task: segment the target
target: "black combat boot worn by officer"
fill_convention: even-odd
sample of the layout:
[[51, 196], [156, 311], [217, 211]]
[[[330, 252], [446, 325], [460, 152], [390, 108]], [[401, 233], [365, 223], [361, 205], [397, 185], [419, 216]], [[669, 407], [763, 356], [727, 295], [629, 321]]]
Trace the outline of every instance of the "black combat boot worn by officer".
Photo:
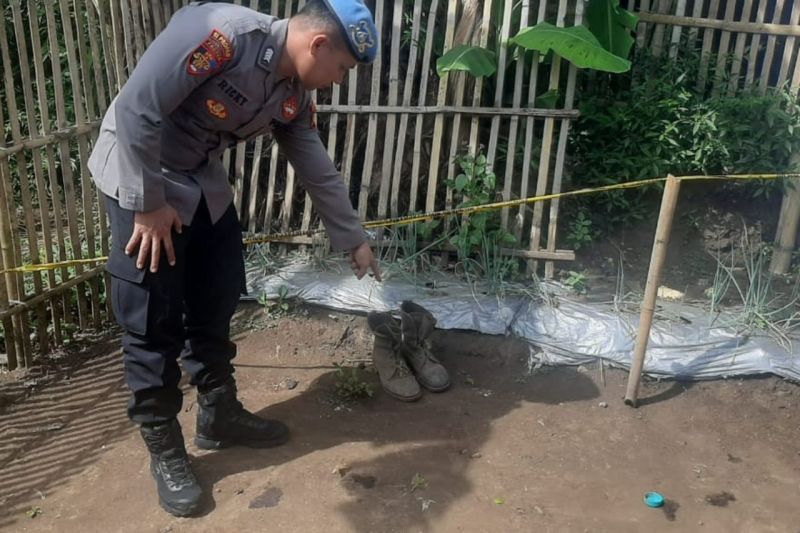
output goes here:
[[235, 381], [231, 378], [221, 386], [208, 390], [198, 390], [198, 409], [195, 443], [201, 449], [219, 449], [238, 444], [255, 448], [264, 448], [278, 446], [288, 441], [289, 433], [288, 427], [279, 421], [263, 419], [247, 411], [237, 399]]
[[191, 468], [185, 448], [180, 426], [177, 420], [174, 419], [168, 422], [156, 425], [141, 425], [140, 431], [150, 453], [151, 459], [150, 470], [157, 483], [157, 490], [161, 507], [172, 515], [182, 517], [191, 516], [198, 511], [202, 494], [202, 490]]

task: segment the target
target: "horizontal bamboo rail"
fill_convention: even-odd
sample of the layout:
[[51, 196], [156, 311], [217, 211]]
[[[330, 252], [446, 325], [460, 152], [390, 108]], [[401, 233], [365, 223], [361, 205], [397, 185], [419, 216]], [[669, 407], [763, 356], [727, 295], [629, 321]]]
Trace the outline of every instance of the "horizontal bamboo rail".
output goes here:
[[640, 22], [653, 23], [698, 28], [703, 28], [723, 30], [733, 32], [778, 36], [789, 36], [800, 37], [800, 26], [776, 24], [772, 23], [756, 23], [681, 16], [644, 12], [637, 12]]

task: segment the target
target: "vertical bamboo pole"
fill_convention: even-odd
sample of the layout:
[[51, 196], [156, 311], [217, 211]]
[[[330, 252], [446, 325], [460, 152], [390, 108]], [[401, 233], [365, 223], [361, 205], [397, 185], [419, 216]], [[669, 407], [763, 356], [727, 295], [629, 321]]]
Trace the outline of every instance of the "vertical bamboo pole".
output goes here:
[[[358, 203], [358, 213], [362, 220], [366, 219], [373, 169], [374, 155], [378, 124], [378, 114], [370, 113], [368, 119], [368, 129], [366, 146]], [[379, 105], [380, 93], [382, 61], [381, 54], [378, 54], [375, 60], [372, 64], [370, 100], [370, 106]], [[379, 0], [376, 4], [375, 11], [375, 23], [378, 28], [382, 28], [384, 2]]]
[[[397, 119], [396, 114], [390, 114], [386, 119], [384, 136], [382, 169], [379, 193], [377, 216], [381, 218], [386, 216], [391, 184], [391, 169], [395, 152], [394, 145], [396, 135]], [[399, 71], [400, 39], [402, 30], [403, 12], [403, 2], [394, 2], [394, 9], [392, 15], [392, 35], [389, 72], [389, 89], [387, 105], [392, 106], [397, 106], [399, 90]], [[381, 0], [377, 4], [384, 4]]]
[[[358, 115], [354, 113], [349, 113], [347, 117], [345, 128], [345, 134], [342, 159], [342, 173], [347, 189], [350, 190], [353, 156]], [[348, 93], [347, 100], [348, 106], [355, 105], [356, 100], [357, 82], [357, 73], [356, 69], [352, 69], [349, 73], [347, 87]]]
[[[36, 232], [37, 219], [33, 205], [25, 152], [21, 151], [17, 155], [17, 165], [26, 234], [29, 259], [32, 263], [41, 263], [40, 258], [38, 236]], [[14, 87], [15, 83], [12, 72], [8, 38], [4, 24], [0, 24], [0, 43], [4, 68], [4, 86], [9, 112], [9, 119], [12, 138], [16, 144], [22, 141], [22, 132], [19, 118], [21, 114], [17, 106]], [[28, 87], [28, 96], [30, 96], [30, 77], [24, 33], [19, 12], [19, 6], [18, 1], [12, 4], [15, 31], [18, 39], [17, 46], [27, 60], [19, 67], [23, 85]], [[46, 329], [47, 321], [46, 309], [42, 306], [36, 306], [37, 330], [39, 341], [46, 350], [48, 346]], [[41, 294], [43, 290], [42, 276], [40, 272], [35, 272], [32, 277], [34, 282], [34, 291], [36, 295]], [[27, 368], [32, 364], [32, 353], [26, 350], [23, 360]], [[33, 107], [26, 109], [27, 99], [22, 105], [21, 111], [36, 115]], [[20, 293], [24, 299], [26, 295], [23, 288]], [[23, 39], [20, 43], [19, 37]]]
[[[682, 27], [678, 25], [673, 26], [668, 56], [673, 59], [677, 57], [678, 51], [680, 44], [682, 32]], [[677, 0], [675, 11], [675, 16], [684, 16], [685, 13], [687, 0]]]
[[127, 46], [125, 40], [125, 22], [120, 12], [121, 7], [119, 2], [109, 2], [112, 31], [115, 69], [117, 84], [117, 90], [120, 90], [127, 80], [129, 68], [132, 70], [134, 64], [133, 60], [131, 47]]
[[[735, 94], [741, 82], [740, 76], [742, 63], [743, 62], [745, 46], [748, 35], [743, 32], [739, 32], [736, 36], [733, 61], [731, 66], [730, 79], [727, 93], [730, 97]], [[749, 21], [750, 19], [753, 6], [753, 0], [744, 0], [743, 8], [741, 18], [744, 21]]]
[[[413, 82], [416, 72], [417, 57], [420, 32], [422, 7], [421, 0], [415, 0], [413, 10], [411, 36], [405, 81], [403, 87], [402, 107], [410, 107], [413, 89]], [[399, 213], [400, 186], [402, 179], [402, 173], [409, 115], [408, 113], [403, 113], [400, 118], [397, 142], [397, 147], [392, 175], [392, 189], [390, 199], [390, 212], [392, 217], [397, 217]]]
[[168, 4], [163, 4], [158, 0], [150, 0], [150, 5], [152, 14], [153, 30], [153, 36], [151, 40], [158, 36], [165, 26], [165, 19], [163, 10], [168, 9]]
[[[506, 6], [503, 11], [502, 25], [500, 29], [500, 38], [498, 60], [498, 68], [496, 82], [494, 104], [495, 107], [502, 107], [502, 99], [504, 90], [505, 78], [505, 68], [508, 52], [508, 42], [510, 35], [511, 18], [512, 10]], [[486, 156], [488, 166], [493, 167], [495, 159], [500, 121], [500, 116], [493, 116], [491, 120], [490, 135]]]
[[[792, 254], [795, 248], [798, 226], [800, 222], [800, 179], [793, 179], [793, 187], [788, 187], [783, 197], [775, 240], [775, 244], [770, 266], [770, 272], [777, 274], [787, 273], [791, 265]], [[793, 164], [800, 163], [800, 154], [796, 154], [792, 159]]]
[[236, 211], [241, 215], [243, 213], [242, 208], [245, 169], [246, 143], [245, 141], [240, 141], [236, 143], [234, 170], [234, 203]]
[[144, 46], [143, 50], [145, 50], [149, 44], [154, 39], [153, 24], [153, 16], [151, 12], [151, 4], [146, 0], [140, 0], [141, 4], [140, 8], [140, 12], [142, 23], [142, 32], [144, 40]]
[[[425, 44], [423, 53], [423, 57], [420, 69], [420, 87], [418, 95], [418, 106], [426, 106], [428, 79], [431, 72], [430, 65], [430, 61], [433, 42], [434, 29], [436, 20], [436, 14], [438, 6], [438, 0], [432, 0], [430, 6], [427, 19]], [[417, 114], [416, 118], [413, 151], [410, 194], [409, 201], [409, 214], [416, 211], [419, 182], [419, 174], [422, 146], [422, 129], [424, 122], [424, 115]]]
[[[281, 225], [281, 230], [285, 232], [290, 228], [295, 186], [295, 171], [291, 164], [287, 162], [286, 180], [285, 185], [284, 200], [282, 208]], [[292, 2], [287, 0], [285, 8], [285, 18], [289, 18], [292, 14]], [[285, 253], [287, 247], [281, 246], [282, 253]]]
[[[72, 23], [74, 19], [75, 26], [75, 42], [78, 54], [76, 64], [76, 71], [80, 73], [80, 78], [77, 79], [77, 83], [82, 85], [82, 105], [85, 105], [85, 116], [87, 120], [97, 116], [95, 105], [95, 99], [90, 80], [89, 63], [85, 40], [82, 29], [86, 26], [82, 10], [83, 0], [72, 0], [74, 15], [72, 20], [69, 21], [70, 32], [72, 35]], [[99, 65], [99, 55], [93, 55], [94, 60], [92, 61], [95, 65]], [[89, 33], [93, 35], [97, 29], [93, 27]], [[101, 77], [97, 76], [95, 82], [101, 82]], [[95, 71], [99, 74], [99, 69]]]
[[[516, 151], [517, 132], [519, 125], [519, 117], [512, 116], [509, 124], [505, 171], [503, 185], [503, 200], [507, 200], [511, 199], [512, 187], [514, 172], [514, 166]], [[516, 67], [514, 79], [513, 102], [513, 107], [519, 107], [522, 96], [522, 87], [526, 54], [520, 53], [516, 60]], [[520, 27], [524, 27], [529, 17], [530, 5], [528, 1], [523, 1], [521, 5], [520, 16]], [[508, 230], [509, 209], [505, 208], [501, 210], [501, 226], [504, 230]], [[519, 31], [518, 27], [515, 31]]]
[[264, 137], [259, 135], [254, 142], [252, 166], [250, 176], [248, 215], [248, 229], [251, 233], [257, 231], [256, 225], [257, 221], [258, 177], [259, 179], [260, 170], [264, 147], [263, 146]]
[[[118, 67], [114, 53], [114, 42], [109, 32], [111, 28], [111, 23], [110, 16], [111, 10], [108, 4], [97, 6], [97, 19], [99, 26], [99, 33], [101, 41], [106, 75], [108, 88], [108, 98], [106, 103], [109, 104], [118, 91], [119, 87], [116, 80], [116, 75]], [[96, 5], [92, 2], [91, 6]]]
[[[721, 90], [721, 86], [725, 75], [726, 66], [728, 61], [728, 53], [730, 45], [731, 32], [727, 31], [721, 31], [718, 49], [717, 63], [713, 83], [713, 90], [714, 94], [719, 94]], [[736, 3], [728, 1], [726, 5], [724, 16], [724, 21], [732, 21], [734, 18]], [[732, 78], [729, 83], [736, 83]]]
[[[8, 197], [6, 187], [11, 185], [11, 175], [6, 158], [0, 162], [0, 264], [3, 270], [17, 266], [13, 256], [12, 234], [12, 227], [9, 208], [12, 204]], [[18, 344], [22, 333], [15, 320], [6, 317], [2, 322], [6, 338], [6, 349], [9, 370], [15, 370], [18, 365]], [[15, 275], [7, 271], [0, 280], [0, 308], [4, 309], [8, 308], [11, 300], [17, 300]], [[3, 110], [0, 104], [0, 123], [4, 123]], [[20, 359], [25, 356], [20, 351]]]
[[[708, 67], [715, 29], [706, 28], [701, 31], [703, 36], [700, 63], [700, 71], [698, 77], [698, 90], [705, 91], [709, 67]], [[713, 19], [718, 19], [719, 4], [719, 0], [711, 0], [709, 8], [708, 18]]]
[[[105, 113], [109, 102], [106, 96], [106, 89], [104, 85], [102, 69], [103, 61], [101, 61], [101, 45], [98, 40], [102, 34], [95, 12], [95, 4], [90, 0], [86, 4], [86, 13], [87, 19], [86, 32], [89, 39], [93, 69], [95, 86], [97, 93], [97, 102], [99, 114], [95, 115], [91, 112], [90, 117], [102, 117]], [[90, 91], [90, 86], [86, 85], [86, 90]], [[109, 92], [114, 91], [109, 85]], [[84, 63], [84, 69], [88, 70], [88, 68]]]
[[[87, 256], [94, 257], [98, 256], [95, 241], [95, 229], [92, 205], [93, 189], [87, 164], [89, 155], [87, 139], [84, 134], [77, 137], [79, 153], [80, 165], [80, 181], [81, 185], [84, 234], [83, 237], [88, 247]], [[76, 123], [81, 124], [86, 123], [86, 112], [83, 106], [84, 93], [81, 86], [81, 80], [78, 68], [78, 60], [75, 53], [76, 48], [71, 25], [69, 8], [66, 0], [60, 0], [62, 20], [62, 29], [67, 50], [67, 57], [73, 95], [73, 104]], [[90, 300], [94, 327], [100, 327], [101, 313], [99, 303], [99, 282], [97, 278], [93, 278], [89, 283], [90, 289]], [[80, 243], [78, 243], [76, 249], [78, 253], [77, 257], [81, 257], [82, 252]], [[75, 269], [80, 273], [82, 269]]]
[[[21, 176], [26, 176], [21, 181], [23, 189], [23, 198], [29, 200], [32, 213], [28, 216], [41, 222], [45, 261], [52, 261], [52, 236], [46, 187], [43, 172], [41, 148], [31, 149], [38, 204], [38, 210], [33, 207], [30, 197], [27, 169], [23, 166], [19, 170]], [[21, 79], [23, 89], [25, 113], [29, 137], [39, 133], [36, 123], [36, 106], [33, 96], [33, 82], [31, 77], [26, 39], [26, 28], [22, 20], [20, 0], [12, 0], [12, 9]], [[49, 338], [47, 330], [48, 319], [45, 305], [37, 306], [39, 353], [44, 354], [49, 351]], [[28, 227], [29, 248], [32, 263], [36, 264], [42, 262], [38, 242], [39, 238], [35, 227]], [[40, 294], [42, 289], [42, 277], [41, 273], [33, 278], [37, 286], [36, 295]], [[56, 285], [54, 272], [48, 270], [48, 281], [50, 288]], [[52, 320], [55, 324], [60, 318], [57, 307], [52, 305]]]
[[[484, 8], [482, 15], [480, 34], [477, 45], [483, 48], [487, 48], [490, 30], [490, 26], [492, 15], [492, 0], [485, 0], [483, 4]], [[479, 116], [473, 116], [471, 120], [469, 142], [469, 146], [473, 151], [477, 151], [478, 147], [479, 123]], [[480, 107], [483, 95], [483, 88], [484, 80], [482, 77], [476, 79], [474, 83], [473, 96], [472, 103], [473, 107]], [[535, 61], [531, 68], [534, 69], [538, 68], [538, 64]], [[546, 4], [543, 0], [540, 4]]]
[[[747, 88], [753, 85], [755, 77], [755, 70], [760, 47], [761, 34], [757, 33], [753, 35], [750, 46], [750, 50], [745, 78], [744, 86]], [[766, 11], [768, 0], [758, 0], [758, 4], [756, 18], [756, 23], [762, 23], [765, 21]]]
[[[75, 200], [76, 194], [70, 156], [70, 142], [66, 139], [61, 139], [58, 143], [64, 196], [67, 212], [68, 227], [70, 243], [74, 258], [81, 258], [81, 237], [79, 227], [77, 207]], [[47, 24], [47, 32], [50, 49], [51, 65], [53, 74], [55, 103], [58, 129], [64, 129], [68, 127], [62, 73], [59, 57], [60, 52], [55, 18], [54, 5], [48, 1], [45, 5]], [[88, 326], [89, 314], [85, 299], [85, 283], [80, 283], [77, 288], [78, 322], [80, 329], [84, 329]], [[77, 274], [83, 273], [83, 267], [78, 264], [75, 268]], [[71, 310], [65, 308], [65, 314], [69, 314]]]
[[798, 49], [797, 56], [794, 68], [792, 79], [790, 86], [792, 92], [796, 97], [800, 88], [800, 49]]
[[[775, 87], [780, 87], [787, 81], [792, 58], [796, 50], [796, 45], [797, 39], [793, 36], [788, 36], [786, 39], [778, 79]], [[796, 27], [800, 22], [800, 2], [794, 1], [790, 18], [790, 25]], [[798, 55], [800, 55], [800, 51], [798, 51]]]
[[[545, 193], [548, 187], [552, 148], [555, 125], [555, 118], [547, 117], [544, 122], [536, 192], [537, 196]], [[533, 209], [529, 248], [533, 252], [541, 249], [543, 206], [542, 202], [536, 202]], [[559, 88], [561, 68], [563, 61], [559, 56], [554, 55], [550, 73], [549, 90], [555, 90]], [[556, 25], [560, 27], [564, 27], [564, 20], [566, 12], [566, 5], [565, 0], [559, 0], [559, 6]], [[536, 268], [536, 263], [528, 261], [528, 271], [533, 272]]]
[[121, 37], [125, 54], [127, 61], [126, 65], [128, 74], [132, 72], [141, 54], [137, 55], [137, 48], [133, 24], [132, 10], [130, 4], [130, 0], [119, 0], [119, 7], [121, 15], [122, 27], [122, 32]]
[[[382, 218], [386, 216], [386, 210], [388, 206], [392, 179], [392, 164], [394, 160], [394, 143], [397, 132], [397, 115], [392, 114], [386, 117], [386, 125], [383, 136], [383, 159], [381, 169], [381, 182], [378, 194], [378, 216]], [[403, 2], [394, 2], [394, 9], [392, 13], [392, 41], [389, 59], [389, 97], [385, 105], [396, 106], [398, 97], [400, 82], [399, 78], [400, 60], [400, 38], [403, 28]], [[378, 4], [384, 4], [379, 0]]]
[[[107, 30], [104, 26], [101, 18], [95, 14], [96, 7], [101, 14], [105, 8], [88, 0], [86, 9], [88, 21], [87, 31], [89, 35], [94, 67], [95, 77], [98, 93], [99, 117], [104, 117], [114, 92], [113, 81], [113, 69], [109, 63], [108, 49], [105, 36]], [[110, 239], [103, 192], [93, 186], [98, 217], [98, 226], [100, 234], [101, 255], [108, 256]], [[104, 311], [108, 316], [111, 312], [111, 299], [109, 293], [111, 285], [111, 275], [107, 272], [102, 273], [106, 298], [103, 303]], [[105, 91], [101, 69], [104, 63], [106, 71], [106, 77], [108, 81], [108, 97]], [[92, 133], [92, 141], [96, 141], [97, 131]], [[101, 50], [104, 62], [100, 62]], [[98, 37], [101, 42], [97, 43]]]
[[[688, 30], [688, 42], [687, 44], [690, 49], [694, 49], [696, 46], [696, 42], [698, 38], [699, 30], [697, 27], [690, 27]], [[702, 15], [702, 11], [706, 0], [695, 0], [692, 11], [692, 18], [700, 18]]]
[[[767, 46], [763, 60], [761, 73], [759, 83], [759, 90], [762, 94], [766, 93], [767, 88], [769, 84], [769, 79], [773, 64], [774, 53], [776, 44], [776, 36], [772, 35], [767, 35]], [[784, 1], [782, 0], [776, 0], [774, 11], [772, 18], [772, 23], [779, 23], [781, 15], [783, 11]]]
[[[645, 22], [640, 21], [637, 27], [636, 47], [640, 48], [644, 47], [646, 40], [648, 28]], [[640, 2], [639, 11], [642, 12], [650, 12], [650, 0], [641, 0]], [[696, 3], [700, 4], [705, 0], [696, 0]]]
[[[650, 46], [653, 55], [660, 56], [661, 54], [664, 42], [665, 26], [664, 24], [656, 24], [654, 28], [653, 35]], [[656, 11], [660, 14], [667, 14], [670, 10], [672, 0], [657, 0]]]
[[[29, 17], [31, 41], [33, 53], [37, 60], [34, 64], [36, 79], [37, 95], [41, 119], [41, 135], [49, 135], [52, 129], [51, 125], [50, 104], [46, 89], [46, 75], [44, 71], [45, 62], [41, 43], [38, 17]], [[67, 247], [64, 236], [63, 211], [56, 161], [56, 155], [51, 144], [46, 144], [45, 149], [45, 158], [47, 163], [48, 179], [50, 191], [51, 211], [55, 225], [55, 237], [57, 241], [58, 260], [64, 262], [67, 258], [66, 253]], [[54, 340], [57, 345], [61, 345], [63, 341], [60, 316], [72, 324], [68, 301], [68, 293], [64, 292], [60, 296], [53, 299], [52, 303], [54, 318]], [[33, 0], [28, 0], [28, 13], [36, 12], [36, 6]], [[50, 252], [47, 257], [47, 261], [53, 261], [52, 244], [46, 246]], [[61, 268], [61, 280], [67, 279], [68, 273], [67, 268]], [[50, 271], [53, 276], [56, 272]]]
[[[269, 233], [272, 231], [273, 223], [273, 208], [278, 157], [279, 157], [277, 144], [273, 139], [271, 147], [270, 164], [268, 179], [268, 185], [266, 199], [265, 213], [263, 227], [264, 232]], [[272, 0], [272, 5], [271, 12], [278, 15], [279, 9], [278, 0]]]
[[[435, 203], [438, 181], [438, 177], [442, 140], [444, 131], [444, 116], [437, 113], [435, 118], [432, 145], [429, 168], [425, 209], [432, 212], [435, 208]], [[443, 53], [452, 48], [457, 5], [456, 0], [449, 0], [448, 4], [447, 19]], [[439, 80], [437, 105], [442, 106], [446, 104], [448, 77], [446, 76]], [[432, 34], [427, 36], [432, 39]]]
[[[520, 198], [526, 198], [528, 195], [528, 190], [530, 183], [530, 175], [533, 147], [533, 141], [535, 130], [535, 124], [534, 117], [526, 117], [526, 124], [520, 193]], [[529, 82], [529, 86], [528, 99], [527, 103], [528, 107], [535, 107], [535, 101], [538, 82], [539, 58], [539, 52], [534, 52], [533, 56]], [[520, 205], [516, 217], [516, 221], [513, 232], [518, 243], [522, 244], [521, 241], [525, 224], [525, 214], [529, 207], [525, 205]], [[540, 2], [536, 22], [537, 24], [545, 19], [546, 11], [546, 2]]]
[[[556, 194], [561, 192], [570, 123], [569, 117], [561, 120], [554, 173], [553, 183], [550, 193]], [[550, 204], [547, 243], [547, 250], [555, 253], [560, 201], [556, 197]], [[570, 63], [568, 75], [564, 108], [570, 111], [573, 107], [577, 71], [575, 66]], [[575, 12], [575, 26], [581, 25], [583, 20], [583, 2], [577, 1]], [[554, 277], [554, 261], [545, 261], [545, 278], [549, 279]]]
[[658, 286], [665, 259], [680, 188], [680, 180], [669, 174], [664, 191], [655, 236], [640, 317], [638, 332], [630, 371], [625, 399], [626, 404], [634, 407], [638, 406], [638, 390], [644, 363], [644, 359], [652, 323]]

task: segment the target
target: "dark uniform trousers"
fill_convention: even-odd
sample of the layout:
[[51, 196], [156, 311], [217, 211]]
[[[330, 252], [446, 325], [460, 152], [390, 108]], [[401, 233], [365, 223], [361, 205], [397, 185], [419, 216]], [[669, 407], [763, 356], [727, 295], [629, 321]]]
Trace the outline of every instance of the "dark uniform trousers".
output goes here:
[[225, 382], [233, 373], [231, 361], [236, 353], [236, 346], [229, 338], [231, 318], [236, 308], [239, 297], [245, 288], [242, 235], [235, 208], [232, 204], [218, 221], [212, 225], [205, 199], [201, 200], [190, 226], [184, 226], [181, 233], [171, 231], [177, 264], [170, 266], [163, 251], [156, 274], [149, 271], [149, 257], [143, 269], [136, 269], [137, 254], [126, 256], [124, 249], [133, 231], [134, 211], [121, 208], [116, 200], [107, 196], [106, 200], [111, 227], [113, 246], [106, 268], [112, 277], [111, 286], [112, 309], [118, 322], [125, 330], [122, 340], [125, 379], [132, 393], [127, 414], [136, 423], [157, 423], [174, 418], [182, 407], [182, 394], [179, 387], [181, 373], [178, 361], [179, 357], [193, 384], [202, 390], [212, 388]]

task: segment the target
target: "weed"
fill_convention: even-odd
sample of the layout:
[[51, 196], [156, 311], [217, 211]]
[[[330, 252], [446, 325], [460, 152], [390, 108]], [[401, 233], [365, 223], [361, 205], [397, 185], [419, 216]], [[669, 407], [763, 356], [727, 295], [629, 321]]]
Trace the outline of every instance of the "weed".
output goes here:
[[334, 363], [336, 370], [336, 380], [335, 387], [336, 395], [340, 401], [347, 403], [354, 402], [366, 398], [371, 398], [374, 394], [373, 386], [362, 378], [362, 371], [355, 367], [348, 367], [338, 363]]

